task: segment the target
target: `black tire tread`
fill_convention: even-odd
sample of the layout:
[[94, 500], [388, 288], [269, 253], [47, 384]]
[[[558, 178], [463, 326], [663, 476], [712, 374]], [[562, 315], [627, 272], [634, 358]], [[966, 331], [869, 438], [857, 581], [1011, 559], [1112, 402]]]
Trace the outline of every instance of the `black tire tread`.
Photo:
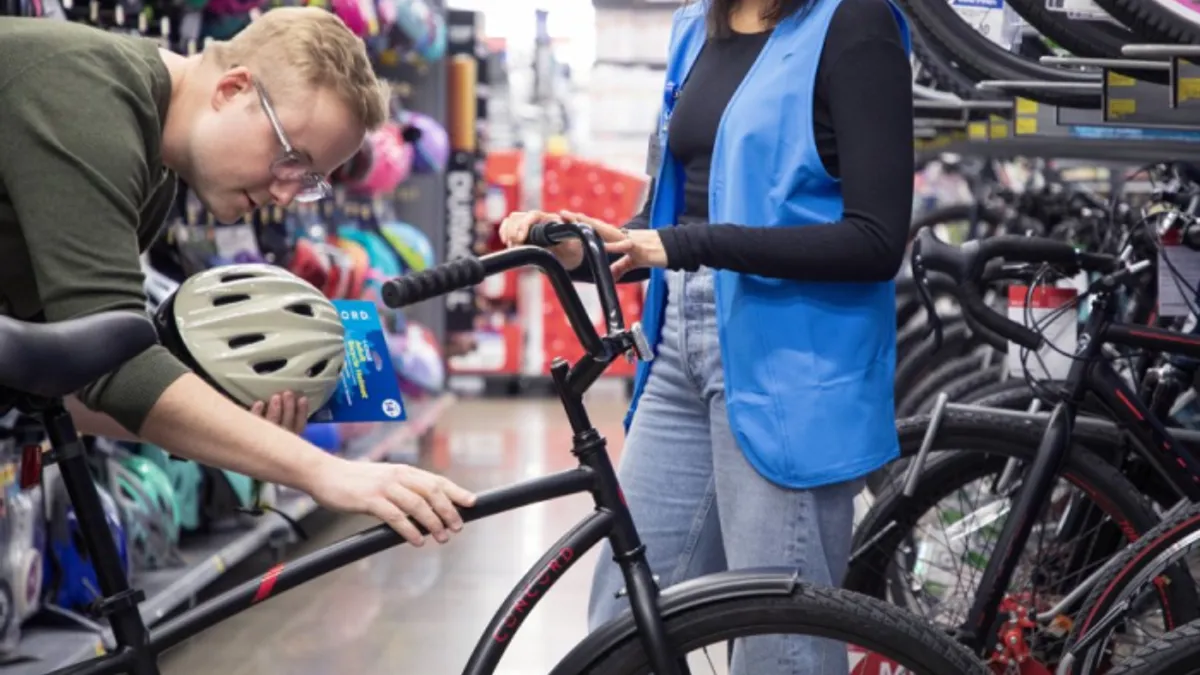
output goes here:
[[[916, 667], [912, 670], [927, 675], [989, 675], [985, 665], [938, 627], [895, 606], [841, 589], [802, 584], [791, 596], [770, 595], [712, 602], [672, 617], [666, 621], [668, 636], [674, 645], [708, 639], [702, 634], [728, 631], [729, 615], [754, 615], [753, 625], [787, 626], [840, 631], [841, 635], [827, 635], [860, 644], [886, 657], [898, 660], [906, 656]], [[629, 664], [644, 664], [646, 659], [639, 637], [635, 634], [604, 653], [596, 655], [582, 672], [597, 675], [628, 675], [645, 672]], [[705, 622], [711, 622], [718, 631], [705, 630]], [[689, 630], [703, 635], [686, 635]]]
[[1184, 625], [1145, 645], [1122, 663], [1117, 665], [1108, 675], [1190, 675], [1197, 672], [1200, 662], [1200, 622], [1193, 622]]
[[[1103, 616], [1128, 583], [1127, 579], [1135, 577], [1144, 567], [1144, 562], [1154, 560], [1156, 553], [1151, 552], [1171, 545], [1181, 537], [1200, 526], [1200, 505], [1193, 505], [1175, 514], [1144, 534], [1136, 541], [1111, 559], [1106, 567], [1107, 574], [1096, 584], [1083, 602], [1079, 618], [1073, 626], [1068, 641], [1068, 645], [1080, 639], [1089, 626], [1087, 619], [1090, 615]], [[1189, 609], [1179, 604], [1186, 601], [1192, 604], [1191, 612], [1195, 612], [1197, 608], [1194, 587], [1184, 579], [1172, 579], [1170, 586], [1174, 590], [1171, 606], [1183, 611]], [[1173, 535], [1168, 533], [1190, 520], [1196, 521], [1190, 528]], [[1139, 556], [1143, 556], [1140, 562], [1133, 564]]]

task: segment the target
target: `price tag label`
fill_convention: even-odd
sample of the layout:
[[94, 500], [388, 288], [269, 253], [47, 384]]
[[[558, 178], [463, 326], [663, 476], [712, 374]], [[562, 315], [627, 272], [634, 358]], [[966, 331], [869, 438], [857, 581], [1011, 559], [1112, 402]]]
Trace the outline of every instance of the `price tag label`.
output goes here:
[[310, 422], [398, 422], [406, 419], [406, 411], [402, 400], [395, 368], [375, 302], [359, 300], [334, 300], [333, 304], [339, 312], [345, 331], [345, 362], [336, 392], [327, 404], [310, 418]]
[[1078, 323], [1077, 290], [1071, 287], [1038, 286], [1031, 294], [1028, 286], [1013, 285], [1009, 287], [1008, 318], [1042, 335], [1046, 342], [1036, 354], [1014, 343], [1009, 343], [1006, 358], [1009, 375], [1016, 377], [1025, 377], [1026, 370], [1034, 380], [1064, 380], [1068, 374], [1077, 344]]
[[1192, 314], [1192, 307], [1197, 306], [1197, 297], [1200, 286], [1200, 252], [1181, 245], [1180, 234], [1177, 230], [1163, 234], [1158, 260], [1158, 274], [1157, 285], [1160, 317], [1180, 317]]

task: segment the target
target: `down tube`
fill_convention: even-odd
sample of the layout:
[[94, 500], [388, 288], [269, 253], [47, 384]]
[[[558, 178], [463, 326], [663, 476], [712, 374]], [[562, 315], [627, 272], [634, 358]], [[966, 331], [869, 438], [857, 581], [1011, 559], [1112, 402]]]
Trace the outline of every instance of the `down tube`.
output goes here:
[[1200, 501], [1200, 464], [1184, 447], [1175, 443], [1170, 434], [1143, 404], [1138, 396], [1129, 390], [1124, 381], [1106, 361], [1094, 364], [1090, 373], [1091, 389], [1117, 416], [1117, 422], [1127, 421], [1125, 425], [1146, 451], [1142, 455], [1167, 482], [1175, 486], [1181, 496], [1193, 501]]
[[559, 539], [528, 571], [505, 600], [488, 625], [476, 646], [464, 671], [464, 675], [490, 675], [494, 672], [513, 636], [538, 603], [575, 562], [611, 531], [614, 519], [609, 511], [595, 511]]

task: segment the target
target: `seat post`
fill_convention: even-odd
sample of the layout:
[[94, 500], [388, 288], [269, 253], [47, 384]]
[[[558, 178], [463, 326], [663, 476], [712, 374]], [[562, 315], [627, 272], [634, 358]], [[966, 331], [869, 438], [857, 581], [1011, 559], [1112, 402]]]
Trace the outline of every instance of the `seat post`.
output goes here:
[[128, 580], [120, 564], [119, 552], [111, 534], [100, 497], [90, 472], [84, 450], [71, 417], [59, 401], [42, 412], [43, 423], [79, 524], [85, 547], [96, 573], [102, 596], [100, 611], [108, 617], [118, 646], [130, 648], [137, 654], [130, 665], [132, 675], [159, 675], [153, 654], [147, 648], [149, 634], [136, 605], [143, 597], [140, 591], [131, 590]]

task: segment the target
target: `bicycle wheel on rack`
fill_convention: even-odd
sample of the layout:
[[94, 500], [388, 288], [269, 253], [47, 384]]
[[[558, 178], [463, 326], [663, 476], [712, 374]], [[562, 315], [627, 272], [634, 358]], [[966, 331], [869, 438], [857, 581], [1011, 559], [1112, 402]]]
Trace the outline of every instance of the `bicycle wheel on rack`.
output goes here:
[[[686, 658], [693, 673], [726, 672], [728, 641], [772, 635], [806, 636], [831, 639], [847, 644], [852, 673], [879, 672], [909, 673], [916, 675], [990, 675], [985, 665], [938, 628], [894, 606], [845, 590], [798, 585], [787, 595], [763, 593], [746, 597], [724, 598], [721, 593], [711, 593], [708, 600], [694, 604], [665, 618], [667, 640]], [[556, 666], [550, 675], [648, 675], [652, 670], [639, 633], [626, 613], [623, 627], [606, 626], [591, 634]], [[868, 663], [876, 668], [863, 669]]]
[[1068, 640], [1070, 645], [1078, 645], [1071, 675], [1081, 675], [1102, 672], [1108, 667], [1122, 664], [1142, 646], [1191, 621], [1200, 619], [1200, 591], [1196, 587], [1198, 576], [1192, 568], [1200, 551], [1200, 505], [1190, 505], [1145, 534], [1111, 561], [1105, 568], [1105, 573], [1085, 600]]
[[1108, 675], [1200, 675], [1200, 622], [1185, 624], [1141, 648], [1126, 661], [1109, 672]]
[[[1100, 80], [1097, 74], [1042, 65], [1036, 60], [1011, 51], [994, 42], [963, 20], [947, 0], [899, 0], [901, 6], [930, 50], [935, 50], [957, 65], [959, 71], [972, 81], [995, 80], [1036, 80], [1062, 83], [1066, 85], [1099, 85]], [[1014, 90], [1015, 94], [1049, 105], [1077, 108], [1094, 108], [1099, 106], [1101, 97], [1098, 89], [1064, 90]]]
[[[1041, 426], [1008, 418], [947, 410], [911, 498], [903, 494], [905, 474], [899, 474], [880, 492], [855, 532], [852, 557], [843, 587], [893, 602], [950, 629], [961, 624], [977, 592], [977, 584], [1022, 476], [1036, 455]], [[1067, 631], [1084, 595], [1076, 589], [1133, 540], [1156, 525], [1159, 520], [1148, 503], [1113, 465], [1078, 447], [1068, 454], [1051, 498], [1038, 518], [1005, 596], [1005, 602], [1038, 618], [1035, 628], [1024, 631], [1021, 647], [1043, 666], [1052, 667], [1061, 656]], [[929, 426], [929, 417], [902, 421], [899, 425], [903, 458], [915, 457]]]

